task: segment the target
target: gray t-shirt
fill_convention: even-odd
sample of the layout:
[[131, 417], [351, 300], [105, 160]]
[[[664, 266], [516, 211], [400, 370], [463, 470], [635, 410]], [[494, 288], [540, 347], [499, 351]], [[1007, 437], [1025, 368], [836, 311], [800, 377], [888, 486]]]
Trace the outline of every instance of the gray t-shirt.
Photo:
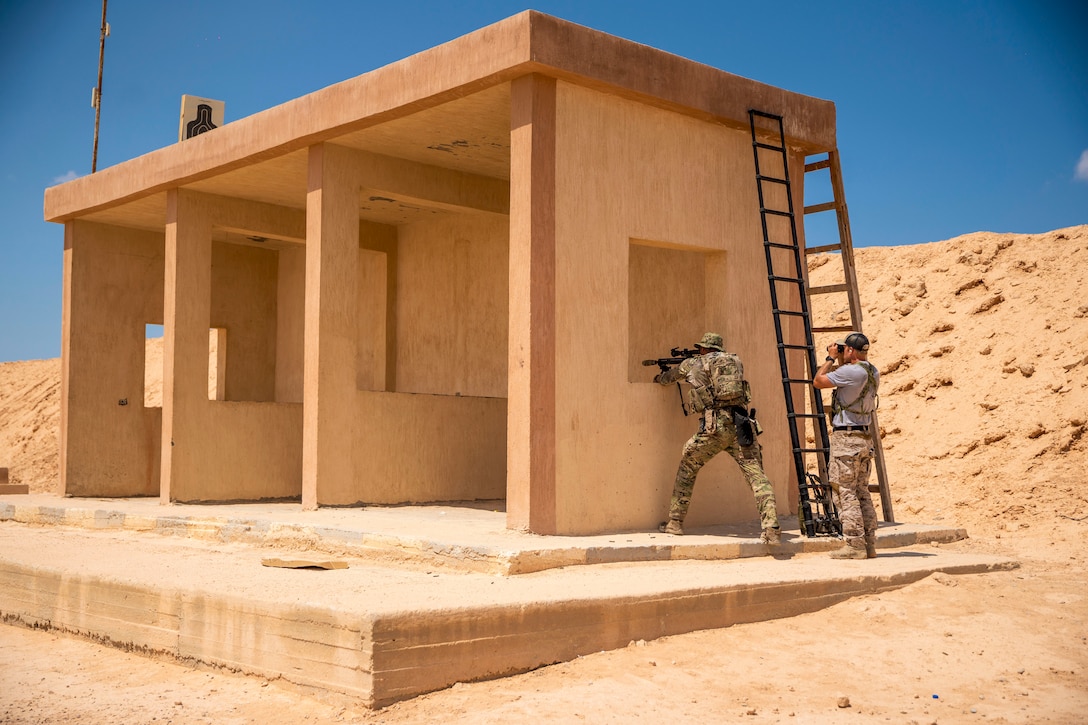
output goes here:
[[[865, 395], [875, 397], [879, 383], [879, 372], [876, 367], [867, 361], [843, 365], [827, 374], [828, 379], [836, 386], [832, 394], [843, 407], [850, 407], [858, 410], [863, 408], [862, 403], [859, 399], [865, 387], [870, 369], [876, 384]], [[842, 410], [832, 418], [832, 426], [868, 426], [872, 416], [867, 413], [857, 413], [847, 410]]]

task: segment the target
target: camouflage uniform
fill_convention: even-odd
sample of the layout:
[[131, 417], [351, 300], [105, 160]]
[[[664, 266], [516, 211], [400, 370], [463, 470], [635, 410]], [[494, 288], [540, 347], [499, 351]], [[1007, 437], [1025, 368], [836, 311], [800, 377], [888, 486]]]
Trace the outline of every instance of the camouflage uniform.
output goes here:
[[851, 548], [860, 550], [875, 544], [877, 517], [868, 487], [872, 455], [872, 444], [868, 433], [859, 431], [832, 431], [830, 438], [831, 458], [829, 462], [829, 479], [842, 526], [844, 540]]
[[[778, 529], [776, 502], [772, 486], [762, 468], [761, 447], [755, 435], [751, 445], [741, 446], [737, 439], [737, 432], [729, 409], [707, 409], [700, 422], [700, 429], [685, 444], [676, 476], [668, 519], [681, 523], [687, 514], [697, 474], [706, 463], [723, 450], [728, 452], [739, 465], [754, 494], [763, 529]], [[707, 371], [711, 357], [725, 354], [718, 350], [684, 360], [680, 365], [661, 374], [656, 379], [660, 384], [667, 385], [684, 379], [696, 389], [707, 387], [709, 380]], [[736, 405], [746, 405], [747, 400], [738, 400]]]

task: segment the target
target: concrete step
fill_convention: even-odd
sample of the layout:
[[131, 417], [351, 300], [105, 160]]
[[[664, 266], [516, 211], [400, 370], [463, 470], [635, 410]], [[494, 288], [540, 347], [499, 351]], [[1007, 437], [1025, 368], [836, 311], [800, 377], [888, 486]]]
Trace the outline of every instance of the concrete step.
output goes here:
[[[441, 564], [461, 554], [387, 560], [348, 546], [334, 556], [348, 568], [308, 569], [263, 566], [270, 553], [285, 559], [315, 558], [298, 538], [250, 542], [227, 535], [230, 525], [200, 529], [200, 536], [175, 535], [196, 521], [179, 528], [50, 525], [15, 520], [27, 510], [6, 502], [8, 516], [0, 524], [0, 618], [11, 623], [62, 630], [124, 648], [218, 666], [354, 695], [374, 707], [465, 681], [508, 675], [641, 640], [812, 612], [852, 597], [903, 586], [938, 571], [963, 575], [1017, 567], [1015, 560], [952, 551], [933, 543], [881, 548], [878, 559], [836, 562], [823, 554], [784, 551], [775, 555], [722, 560], [707, 556], [725, 545], [711, 542], [700, 556], [545, 568], [521, 577]], [[430, 546], [447, 545], [459, 529], [465, 547], [486, 558], [504, 537], [507, 548], [548, 554], [582, 548], [565, 538], [554, 551], [536, 540], [553, 538], [488, 531], [476, 518], [447, 509], [446, 513], [401, 511], [401, 523], [463, 515], [476, 526], [444, 522], [431, 531]], [[649, 533], [589, 539], [593, 546], [611, 551], [646, 550]], [[117, 522], [117, 517], [82, 516], [61, 505], [53, 514], [54, 521]], [[273, 532], [272, 520], [246, 519], [251, 530]], [[703, 534], [689, 538], [710, 540], [723, 537]], [[585, 550], [572, 558], [590, 559]]]
[[[0, 521], [106, 530], [143, 531], [171, 537], [242, 543], [325, 554], [345, 554], [388, 562], [398, 562], [514, 576], [567, 566], [646, 561], [720, 560], [767, 556], [771, 549], [760, 543], [758, 523], [701, 527], [685, 526], [685, 536], [677, 537], [650, 530], [587, 536], [536, 536], [506, 529], [503, 502], [321, 509], [304, 512], [299, 503], [263, 503], [212, 505], [159, 504], [159, 498], [81, 499], [38, 494], [0, 498]], [[952, 542], [968, 538], [965, 529], [940, 525], [880, 524], [877, 547], [890, 548]], [[826, 537], [802, 538], [794, 518], [782, 517], [782, 546], [775, 550], [780, 555], [826, 552], [840, 547], [841, 540]]]

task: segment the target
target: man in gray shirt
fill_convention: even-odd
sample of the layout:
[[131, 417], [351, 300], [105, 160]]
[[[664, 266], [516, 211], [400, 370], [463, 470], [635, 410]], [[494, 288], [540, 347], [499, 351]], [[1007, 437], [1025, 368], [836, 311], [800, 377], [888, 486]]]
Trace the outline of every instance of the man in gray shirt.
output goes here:
[[874, 365], [867, 360], [869, 340], [863, 333], [855, 332], [828, 347], [828, 356], [814, 377], [813, 384], [818, 389], [832, 388], [832, 429], [830, 440], [829, 480], [839, 512], [845, 545], [842, 549], [832, 552], [831, 557], [839, 559], [863, 559], [876, 557], [877, 518], [868, 487], [873, 450], [870, 423], [877, 404], [879, 373]]

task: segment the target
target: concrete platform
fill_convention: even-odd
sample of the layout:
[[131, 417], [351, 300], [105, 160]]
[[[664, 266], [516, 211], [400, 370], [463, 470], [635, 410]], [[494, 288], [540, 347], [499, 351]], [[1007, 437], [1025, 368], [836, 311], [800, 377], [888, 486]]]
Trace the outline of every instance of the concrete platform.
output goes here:
[[[324, 509], [305, 513], [298, 504], [244, 504], [220, 506], [160, 506], [157, 499], [87, 500], [34, 495], [0, 497], [0, 615], [5, 621], [64, 630], [114, 645], [346, 693], [378, 706], [464, 681], [508, 675], [640, 640], [812, 612], [853, 596], [904, 586], [937, 571], [956, 574], [1016, 568], [1012, 559], [950, 552], [939, 545], [965, 538], [966, 531], [932, 526], [887, 525], [880, 529], [877, 560], [835, 561], [817, 553], [842, 545], [833, 539], [802, 539], [786, 527], [783, 546], [769, 558], [753, 527], [713, 527], [681, 537], [645, 532], [589, 537], [542, 537], [504, 530], [503, 512], [481, 505]], [[264, 567], [261, 560], [315, 557], [345, 561], [349, 568], [320, 570]]]

